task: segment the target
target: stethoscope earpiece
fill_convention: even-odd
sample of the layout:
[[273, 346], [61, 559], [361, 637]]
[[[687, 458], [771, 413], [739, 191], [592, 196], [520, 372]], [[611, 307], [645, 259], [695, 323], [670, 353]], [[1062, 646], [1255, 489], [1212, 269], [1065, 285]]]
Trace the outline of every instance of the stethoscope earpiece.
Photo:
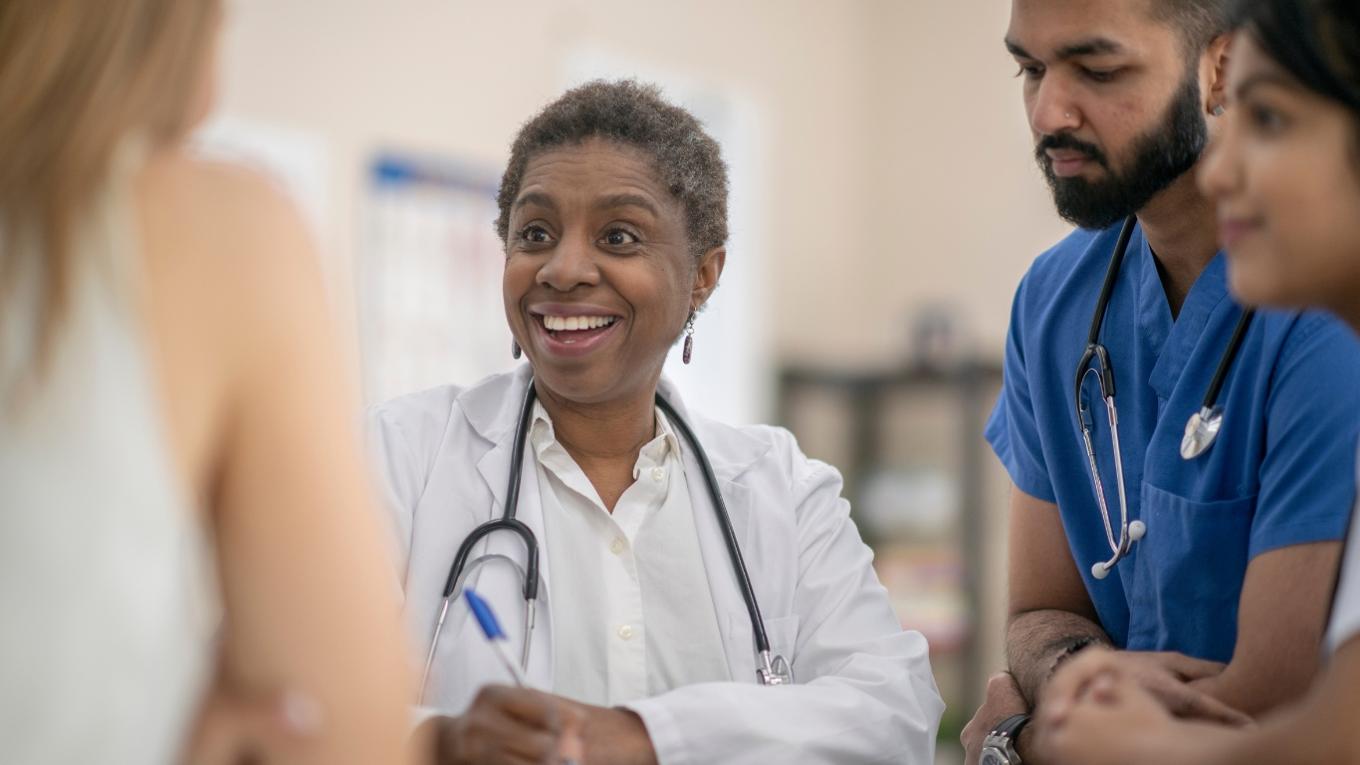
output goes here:
[[1140, 540], [1146, 535], [1146, 524], [1139, 520], [1134, 520], [1129, 525], [1128, 533], [1130, 540], [1135, 542]]

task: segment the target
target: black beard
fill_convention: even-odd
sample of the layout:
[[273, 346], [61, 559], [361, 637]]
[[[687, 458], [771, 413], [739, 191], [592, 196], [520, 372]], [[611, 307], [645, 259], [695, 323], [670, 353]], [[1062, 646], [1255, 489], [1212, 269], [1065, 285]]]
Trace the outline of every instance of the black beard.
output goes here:
[[[1207, 125], [1201, 110], [1197, 73], [1193, 67], [1170, 104], [1161, 125], [1135, 141], [1129, 169], [1125, 172], [1115, 172], [1101, 148], [1079, 140], [1067, 132], [1043, 137], [1036, 146], [1036, 157], [1052, 191], [1058, 213], [1066, 220], [1085, 229], [1104, 229], [1142, 209], [1152, 198], [1194, 167], [1207, 144]], [[1092, 182], [1079, 177], [1059, 178], [1053, 173], [1051, 158], [1044, 152], [1050, 149], [1069, 149], [1082, 152], [1108, 171], [1104, 180]]]

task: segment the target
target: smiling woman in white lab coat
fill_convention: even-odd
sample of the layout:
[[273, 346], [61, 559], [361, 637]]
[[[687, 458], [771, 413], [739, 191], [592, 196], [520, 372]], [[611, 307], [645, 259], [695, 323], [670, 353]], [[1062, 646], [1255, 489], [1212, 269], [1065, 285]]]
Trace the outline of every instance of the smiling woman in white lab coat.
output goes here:
[[[406, 614], [421, 655], [431, 657], [422, 703], [436, 712], [438, 763], [537, 763], [573, 759], [589, 763], [931, 762], [941, 707], [922, 635], [901, 629], [854, 525], [835, 469], [803, 456], [789, 432], [771, 427], [735, 428], [693, 416], [660, 375], [665, 356], [683, 333], [689, 358], [696, 314], [717, 285], [726, 255], [726, 172], [716, 144], [693, 117], [636, 82], [594, 82], [566, 93], [521, 129], [502, 183], [498, 228], [507, 250], [503, 292], [508, 322], [529, 363], [465, 389], [444, 387], [400, 398], [372, 409], [369, 429], [384, 472], [402, 556]], [[536, 619], [526, 617], [523, 578], [530, 565], [524, 539], [501, 529], [474, 544], [439, 639], [431, 644], [455, 553], [477, 526], [503, 516], [523, 413], [524, 442], [515, 517], [534, 533], [540, 557]], [[456, 593], [473, 587], [496, 611], [530, 689], [510, 688], [512, 679]], [[753, 620], [703, 465], [706, 453], [762, 618]], [[753, 624], [763, 622], [772, 653], [788, 661], [791, 684], [762, 686]], [[523, 409], [531, 382], [537, 399]]]

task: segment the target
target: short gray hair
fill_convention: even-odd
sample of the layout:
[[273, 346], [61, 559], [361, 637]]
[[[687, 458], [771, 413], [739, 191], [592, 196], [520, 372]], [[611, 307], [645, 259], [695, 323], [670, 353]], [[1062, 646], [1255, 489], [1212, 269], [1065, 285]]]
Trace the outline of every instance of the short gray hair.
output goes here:
[[727, 169], [718, 144], [690, 112], [665, 100], [658, 87], [629, 79], [616, 81], [596, 80], [571, 89], [530, 119], [516, 136], [498, 194], [499, 215], [496, 224], [498, 236], [508, 245], [510, 210], [517, 197], [528, 161], [544, 152], [581, 143], [590, 138], [600, 138], [639, 150], [653, 162], [660, 180], [683, 207], [690, 247], [698, 255], [725, 244], [728, 236], [727, 211], [728, 186]]

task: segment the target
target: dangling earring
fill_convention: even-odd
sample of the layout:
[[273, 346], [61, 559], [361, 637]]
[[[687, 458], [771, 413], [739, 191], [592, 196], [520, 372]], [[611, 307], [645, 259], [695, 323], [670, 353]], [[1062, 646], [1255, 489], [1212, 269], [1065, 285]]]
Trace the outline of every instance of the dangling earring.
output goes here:
[[520, 359], [522, 355], [522, 350], [517, 341], [512, 339], [511, 350], [512, 357], [516, 360]]
[[693, 344], [695, 313], [692, 309], [689, 315], [684, 330], [686, 336], [684, 342], [682, 358], [683, 363], [686, 365], [691, 364]]

